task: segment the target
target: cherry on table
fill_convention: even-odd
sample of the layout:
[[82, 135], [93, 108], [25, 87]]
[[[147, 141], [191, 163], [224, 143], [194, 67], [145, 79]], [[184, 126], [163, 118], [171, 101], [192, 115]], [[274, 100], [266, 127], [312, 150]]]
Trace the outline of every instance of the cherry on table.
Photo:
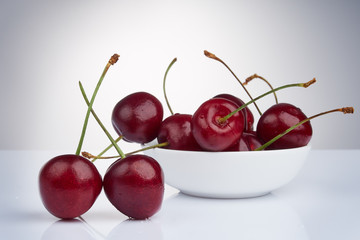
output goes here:
[[104, 177], [104, 182], [103, 182], [105, 194], [114, 207], [127, 216], [136, 219], [145, 219], [151, 217], [161, 208], [164, 192], [164, 174], [158, 162], [154, 159], [145, 155], [131, 155], [123, 159], [120, 159], [113, 163], [108, 169]]
[[197, 109], [192, 118], [192, 130], [194, 137], [197, 142], [203, 149], [211, 151], [223, 151], [236, 143], [240, 138], [244, 128], [244, 117], [241, 112], [237, 112], [223, 122], [222, 118], [235, 111], [239, 107], [233, 102], [223, 98], [213, 98], [206, 101]]
[[123, 136], [124, 139], [130, 142], [134, 142], [143, 144], [154, 140], [157, 136], [163, 117], [163, 108], [161, 102], [154, 96], [146, 92], [136, 92], [127, 96], [118, 102], [114, 108], [112, 114], [112, 123], [115, 130], [119, 135]]
[[40, 171], [39, 178], [40, 196], [45, 207], [50, 213], [59, 218], [66, 219], [70, 219], [78, 217], [88, 211], [96, 200], [102, 189], [102, 178], [93, 163], [79, 155], [69, 154], [67, 155], [61, 155], [53, 158], [44, 165]]

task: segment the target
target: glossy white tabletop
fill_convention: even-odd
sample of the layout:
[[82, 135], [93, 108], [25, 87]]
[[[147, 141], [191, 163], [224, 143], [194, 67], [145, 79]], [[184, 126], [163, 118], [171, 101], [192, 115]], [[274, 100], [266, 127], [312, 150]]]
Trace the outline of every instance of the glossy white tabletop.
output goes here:
[[[198, 198], [180, 194], [176, 189], [166, 186], [165, 197], [161, 211], [147, 221], [132, 221], [115, 209], [108, 201], [102, 192], [92, 208], [79, 219], [72, 221], [62, 221], [49, 214], [42, 205], [38, 191], [37, 179], [39, 170], [46, 161], [61, 153], [47, 152], [13, 151], [0, 151], [1, 166], [0, 171], [0, 184], [1, 188], [0, 207], [0, 239], [147, 239], [274, 239], [278, 240], [337, 239], [360, 239], [360, 150], [312, 150], [304, 167], [296, 178], [286, 186], [263, 197], [247, 199], [230, 199], [226, 200]], [[95, 162], [102, 174], [109, 164], [108, 160]]]

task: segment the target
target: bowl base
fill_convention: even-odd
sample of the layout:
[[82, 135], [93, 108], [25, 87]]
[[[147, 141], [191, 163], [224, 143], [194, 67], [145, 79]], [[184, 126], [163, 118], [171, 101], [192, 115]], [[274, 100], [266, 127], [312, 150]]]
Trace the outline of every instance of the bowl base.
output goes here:
[[197, 197], [207, 198], [222, 199], [239, 199], [252, 198], [264, 196], [270, 193], [271, 192], [256, 192], [250, 193], [232, 194], [223, 194], [205, 193], [195, 192], [180, 190], [181, 193], [192, 196]]

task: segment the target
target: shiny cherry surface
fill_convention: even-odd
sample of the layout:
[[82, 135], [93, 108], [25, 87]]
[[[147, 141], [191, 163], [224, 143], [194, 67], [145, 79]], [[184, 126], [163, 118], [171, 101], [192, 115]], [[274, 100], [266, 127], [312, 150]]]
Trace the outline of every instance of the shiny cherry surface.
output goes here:
[[68, 219], [78, 217], [88, 211], [93, 204], [100, 193], [102, 188], [102, 179], [96, 167], [89, 160], [77, 155], [70, 155], [60, 155], [48, 161], [42, 168], [39, 175], [39, 188], [42, 201], [45, 207], [50, 213], [59, 218]]
[[176, 150], [181, 150], [198, 151], [202, 149], [196, 141], [192, 133], [191, 128], [191, 123], [192, 115], [188, 114], [177, 114], [172, 115], [167, 118], [162, 122], [157, 139], [159, 143], [167, 142], [170, 144], [164, 148]]
[[238, 108], [234, 102], [223, 98], [213, 98], [203, 103], [195, 112], [192, 119], [192, 131], [195, 139], [203, 149], [211, 151], [221, 151], [228, 148], [237, 142], [240, 138], [244, 128], [244, 118], [243, 114], [238, 112], [224, 122], [220, 122], [220, 119], [226, 116]]
[[[247, 132], [252, 131], [254, 126], [254, 117], [251, 111], [248, 107], [245, 107], [245, 108], [241, 110], [244, 116], [245, 122], [244, 131]], [[223, 94], [219, 94], [214, 97], [215, 98], [224, 98], [232, 101], [238, 105], [238, 107], [240, 107], [245, 104], [241, 99], [233, 95], [224, 93]]]
[[259, 138], [257, 137], [256, 132], [252, 131], [250, 132], [243, 132], [243, 133], [239, 141], [234, 145], [230, 147], [227, 151], [252, 151], [256, 149], [261, 146], [263, 144]]
[[116, 132], [120, 135], [122, 135], [124, 139], [130, 142], [142, 143], [148, 143], [156, 138], [163, 118], [163, 108], [161, 102], [157, 98], [150, 94], [145, 92], [137, 92], [127, 96], [118, 102], [114, 108], [112, 114], [112, 123]]
[[151, 217], [161, 208], [164, 192], [164, 177], [163, 172], [158, 162], [149, 156], [143, 155], [132, 155], [123, 159], [119, 159], [110, 166], [104, 177], [104, 190], [107, 197], [114, 207], [127, 216], [136, 219], [145, 219]]
[[[270, 140], [274, 137], [283, 132], [294, 125], [307, 118], [305, 114], [298, 108], [293, 105], [286, 103], [281, 103], [274, 105], [262, 114], [257, 125], [257, 134], [262, 141], [266, 142]], [[270, 145], [267, 149], [283, 149], [294, 148], [304, 146], [308, 144], [312, 136], [312, 129], [310, 121], [299, 126]]]

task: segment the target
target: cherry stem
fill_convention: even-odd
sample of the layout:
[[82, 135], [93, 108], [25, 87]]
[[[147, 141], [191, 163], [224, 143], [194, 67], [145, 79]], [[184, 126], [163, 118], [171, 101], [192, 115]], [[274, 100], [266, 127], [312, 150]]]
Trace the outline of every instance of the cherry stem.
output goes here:
[[[210, 58], [218, 61], [224, 65], [231, 73], [233, 75], [243, 88], [247, 94], [250, 98], [252, 100], [253, 100], [252, 96], [250, 94], [243, 84], [226, 63], [219, 58], [215, 55], [211, 53], [206, 50], [204, 50], [205, 57], [206, 56]], [[262, 115], [261, 111], [260, 110], [255, 101], [251, 101], [253, 102], [259, 114]]]
[[254, 151], [258, 151], [263, 150], [273, 143], [274, 142], [294, 129], [299, 126], [317, 117], [330, 113], [337, 112], [341, 112], [345, 114], [353, 113], [354, 111], [353, 107], [345, 107], [343, 108], [335, 109], [317, 114], [303, 120], [289, 128], [272, 139], [267, 142], [263, 145], [254, 150]]
[[[124, 154], [127, 156], [135, 154], [139, 152], [140, 152], [156, 148], [159, 148], [164, 147], [169, 145], [168, 141], [163, 143], [157, 144], [143, 148]], [[87, 158], [90, 159], [94, 158], [93, 159], [92, 162], [93, 162], [97, 159], [107, 159], [120, 158], [124, 158], [119, 155], [113, 156], [108, 156], [104, 157], [97, 155], [99, 156], [95, 156], [87, 152], [82, 152], [82, 155]]]
[[[113, 147], [113, 144], [112, 143], [101, 152], [96, 156], [100, 157], [104, 154], [112, 147]], [[123, 137], [121, 134], [116, 140], [115, 138], [115, 142], [118, 143]], [[92, 162], [96, 161], [98, 158], [96, 158], [98, 157], [94, 158]]]
[[[267, 84], [273, 91], [273, 88], [271, 84], [264, 78], [263, 77], [258, 75], [256, 73], [246, 79], [244, 83], [243, 84], [243, 85], [247, 85], [250, 81], [256, 78], [263, 80], [266, 84], [267, 82]], [[276, 94], [274, 91], [273, 95], [274, 93], [274, 96], [276, 104], [278, 104], [278, 99]]]
[[168, 72], [172, 66], [177, 60], [177, 58], [174, 58], [170, 64], [169, 65], [165, 73], [163, 83], [163, 90], [165, 99], [169, 110], [172, 116], [174, 114], [169, 103], [166, 92], [165, 87], [166, 84], [165, 84]]
[[291, 87], [302, 87], [306, 88], [316, 82], [316, 79], [314, 78], [308, 82], [304, 83], [287, 84], [269, 91], [259, 96], [245, 104], [240, 107], [226, 116], [219, 119], [218, 120], [219, 123], [224, 123], [228, 119], [241, 110], [250, 104], [258, 100], [263, 97], [279, 90], [280, 90]]
[[94, 91], [91, 99], [89, 103], [87, 111], [83, 125], [81, 136], [79, 141], [77, 149], [75, 154], [78, 155], [80, 155], [81, 150], [83, 143], [86, 131], [87, 125], [88, 125], [88, 121], [90, 114], [96, 95], [105, 76], [107, 72], [111, 65], [115, 64], [120, 56], [118, 54], [114, 54], [110, 59], [105, 67], [101, 76]]
[[[123, 152], [112, 137], [105, 127], [102, 123], [101, 121], [93, 109], [91, 107], [91, 113], [107, 136], [119, 154], [123, 158], [125, 158], [125, 154]], [[85, 92], [85, 91], [80, 81], [79, 82], [79, 86], [84, 99], [87, 105], [90, 106], [89, 104], [90, 104]]]

